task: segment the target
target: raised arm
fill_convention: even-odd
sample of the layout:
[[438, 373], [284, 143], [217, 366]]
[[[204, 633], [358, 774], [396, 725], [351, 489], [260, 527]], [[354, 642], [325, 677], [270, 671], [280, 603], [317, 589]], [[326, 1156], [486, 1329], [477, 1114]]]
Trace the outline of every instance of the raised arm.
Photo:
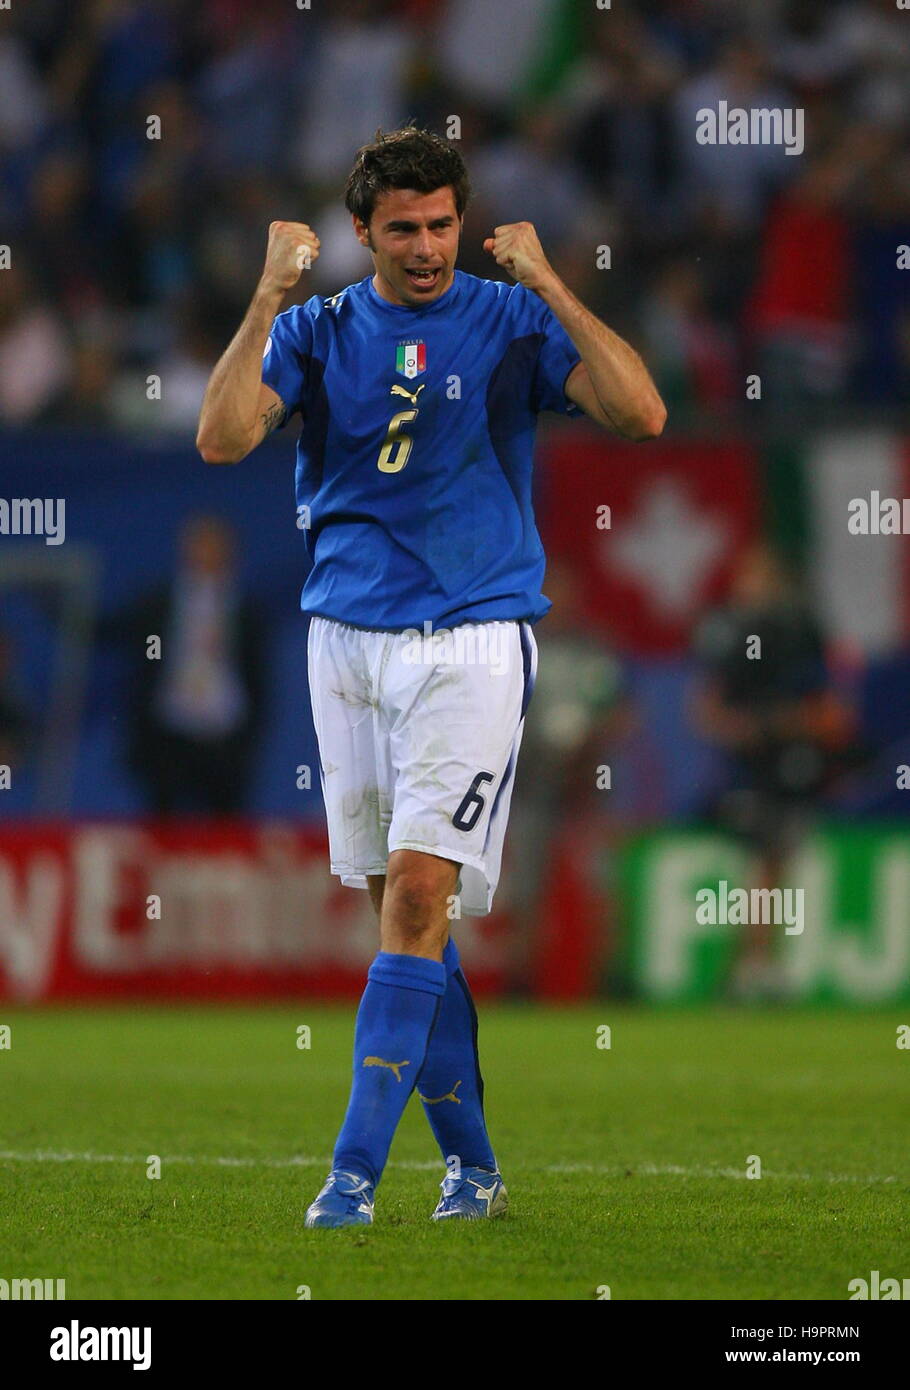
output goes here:
[[565, 394], [599, 424], [639, 443], [660, 436], [666, 420], [666, 409], [642, 359], [629, 344], [594, 315], [571, 292], [548, 263], [533, 226], [526, 222], [499, 226], [483, 246], [516, 279], [538, 295], [550, 307], [583, 359], [572, 370], [565, 384]]
[[236, 463], [248, 455], [285, 418], [286, 408], [278, 394], [261, 381], [263, 355], [273, 322], [285, 295], [318, 256], [319, 239], [306, 224], [279, 221], [271, 223], [264, 269], [242, 324], [212, 372], [203, 401], [196, 442], [199, 451], [206, 463], [219, 464]]

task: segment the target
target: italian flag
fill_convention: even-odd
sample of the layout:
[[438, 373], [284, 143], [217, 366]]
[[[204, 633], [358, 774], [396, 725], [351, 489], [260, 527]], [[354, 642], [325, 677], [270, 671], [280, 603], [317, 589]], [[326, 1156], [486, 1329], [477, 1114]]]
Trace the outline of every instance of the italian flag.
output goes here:
[[875, 430], [838, 431], [816, 435], [800, 445], [772, 450], [767, 462], [774, 530], [783, 551], [802, 561], [820, 618], [830, 639], [865, 658], [884, 656], [904, 643], [910, 635], [910, 535], [891, 533], [903, 498], [910, 498], [910, 441], [896, 432]]
[[426, 369], [426, 350], [424, 342], [413, 342], [398, 344], [396, 359], [396, 371], [411, 380]]

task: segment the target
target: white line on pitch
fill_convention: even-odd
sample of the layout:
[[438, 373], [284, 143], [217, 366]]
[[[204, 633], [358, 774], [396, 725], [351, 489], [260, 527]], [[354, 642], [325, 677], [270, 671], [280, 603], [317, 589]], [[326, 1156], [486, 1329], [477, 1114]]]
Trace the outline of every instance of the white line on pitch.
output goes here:
[[[646, 1164], [630, 1165], [607, 1165], [588, 1163], [536, 1164], [526, 1162], [523, 1167], [552, 1174], [587, 1174], [606, 1177], [649, 1177], [676, 1176], [690, 1178], [721, 1178], [746, 1180], [746, 1173], [739, 1169]], [[284, 1169], [329, 1166], [330, 1158], [297, 1155], [287, 1158], [212, 1156], [205, 1155], [160, 1155], [162, 1163], [201, 1166]], [[31, 1151], [0, 1151], [0, 1161], [46, 1163], [118, 1164], [144, 1166], [148, 1161], [145, 1156], [137, 1156], [69, 1151], [35, 1150]], [[765, 1169], [762, 1177], [791, 1181], [831, 1183], [884, 1184], [899, 1182], [894, 1175], [819, 1174], [779, 1172]], [[400, 1160], [391, 1163], [390, 1167], [411, 1171], [439, 1171], [443, 1167], [439, 1161]]]

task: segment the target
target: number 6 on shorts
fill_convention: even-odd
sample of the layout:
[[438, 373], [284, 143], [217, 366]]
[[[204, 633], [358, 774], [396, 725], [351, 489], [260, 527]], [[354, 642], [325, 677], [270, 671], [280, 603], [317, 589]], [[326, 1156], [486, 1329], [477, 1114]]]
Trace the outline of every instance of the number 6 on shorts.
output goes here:
[[452, 817], [452, 823], [455, 828], [467, 832], [472, 830], [484, 808], [485, 802], [477, 790], [482, 783], [495, 781], [494, 774], [482, 771], [475, 775], [467, 792]]

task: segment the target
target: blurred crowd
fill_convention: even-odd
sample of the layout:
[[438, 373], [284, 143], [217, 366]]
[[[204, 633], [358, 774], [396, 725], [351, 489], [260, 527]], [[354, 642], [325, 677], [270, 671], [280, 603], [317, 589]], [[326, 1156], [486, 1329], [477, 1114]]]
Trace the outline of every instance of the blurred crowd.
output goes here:
[[[762, 374], [761, 410], [785, 419], [850, 403], [897, 407], [910, 396], [910, 273], [896, 274], [897, 247], [910, 241], [910, 14], [888, 0], [651, 0], [605, 8], [575, 0], [234, 0], [30, 0], [0, 12], [0, 244], [11, 247], [10, 265], [0, 276], [0, 421], [191, 431], [209, 370], [243, 313], [261, 266], [269, 220], [278, 217], [307, 221], [320, 233], [323, 254], [296, 294], [330, 293], [370, 271], [369, 260], [354, 239], [340, 197], [356, 148], [383, 129], [413, 120], [460, 141], [476, 191], [466, 219], [461, 268], [476, 274], [499, 274], [480, 246], [491, 224], [533, 220], [555, 267], [592, 308], [645, 350], [677, 427], [745, 410], [745, 375]], [[798, 158], [776, 145], [698, 144], [696, 113], [723, 100], [733, 108], [803, 108], [807, 148]]]

